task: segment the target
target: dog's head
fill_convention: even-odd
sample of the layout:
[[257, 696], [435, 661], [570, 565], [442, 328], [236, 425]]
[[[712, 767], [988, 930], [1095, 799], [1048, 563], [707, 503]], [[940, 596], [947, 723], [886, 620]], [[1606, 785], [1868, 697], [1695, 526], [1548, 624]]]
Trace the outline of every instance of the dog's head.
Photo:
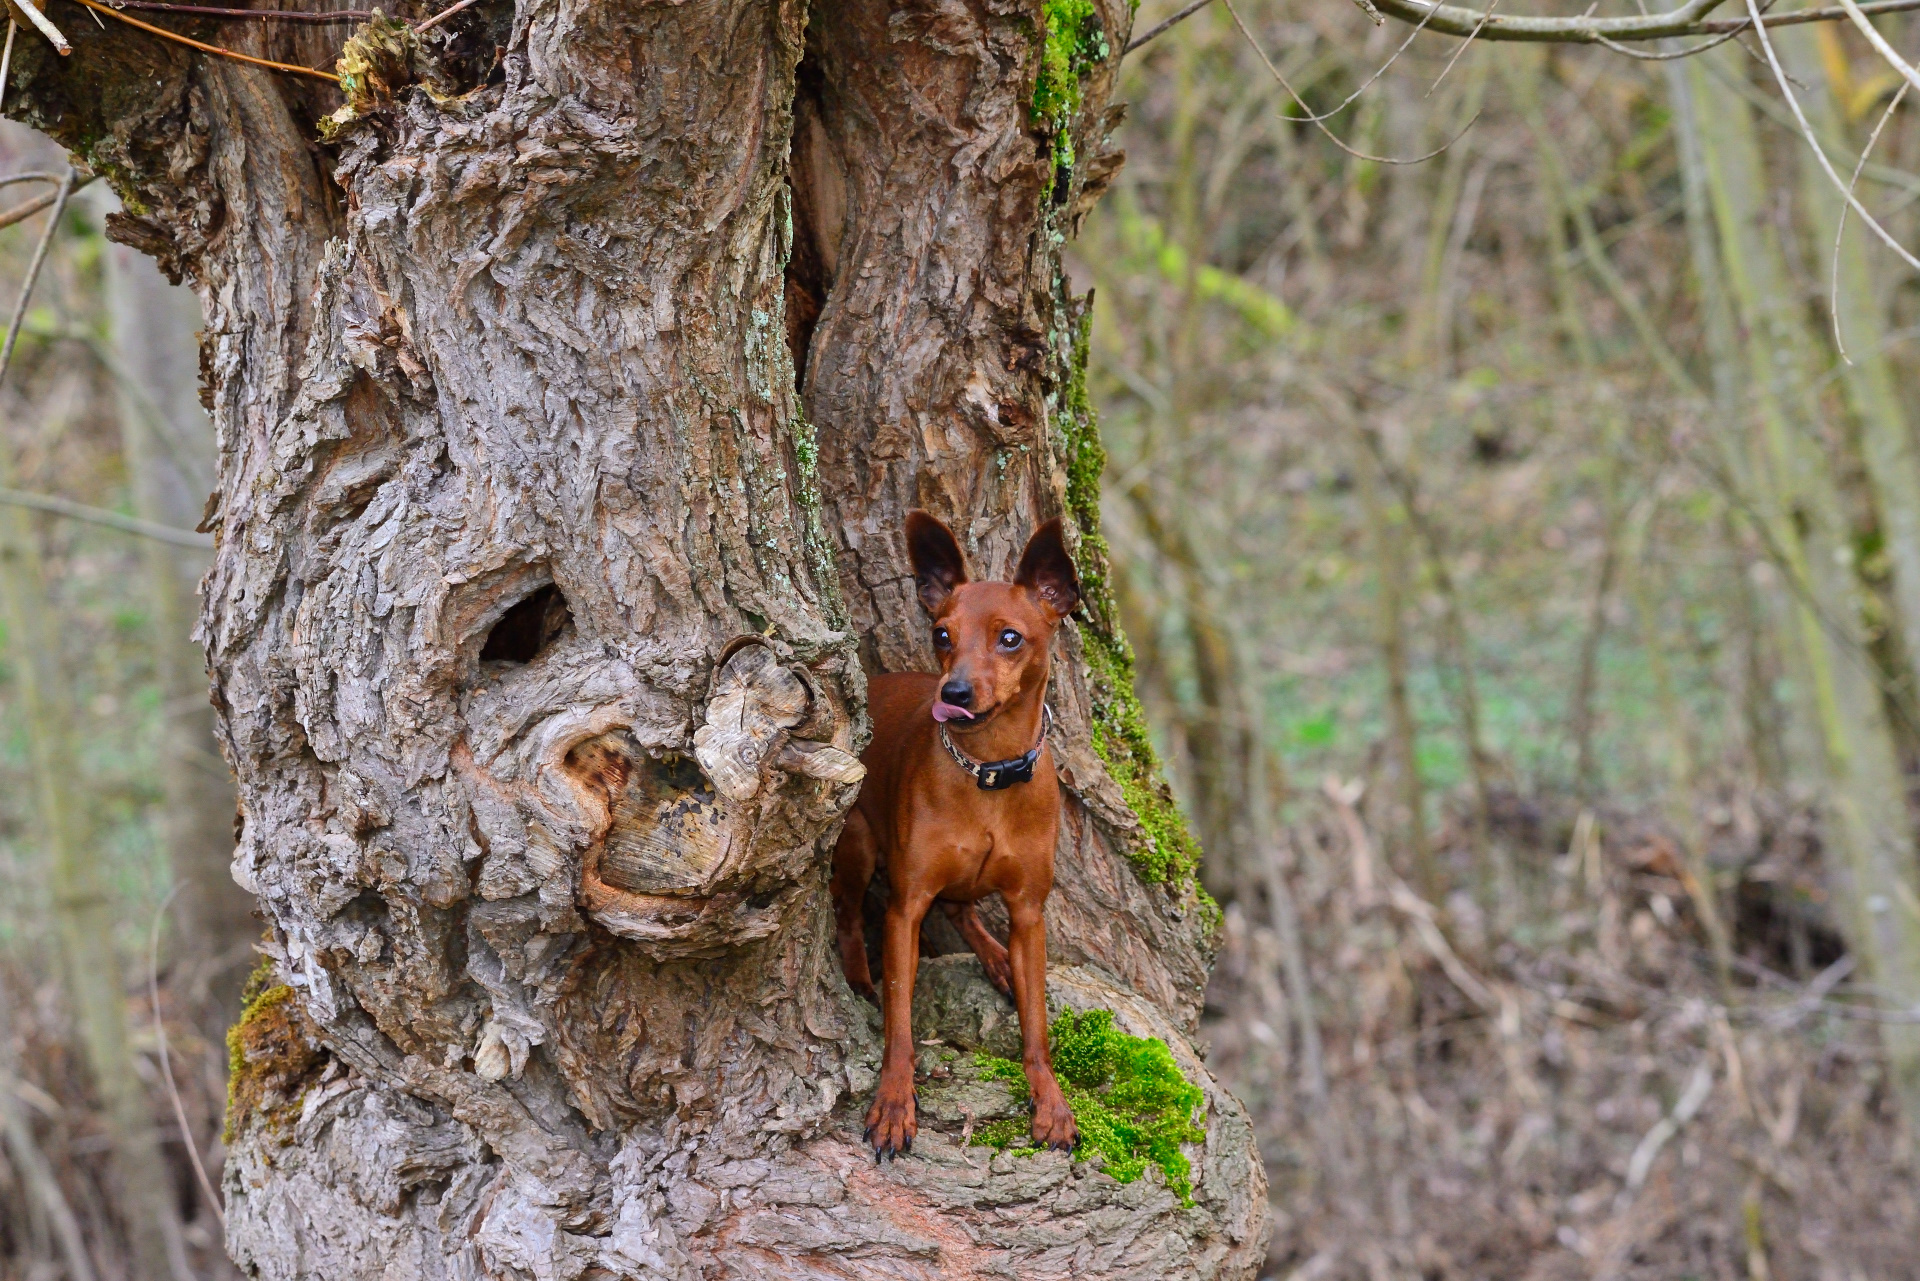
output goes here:
[[969, 582], [961, 549], [949, 528], [925, 511], [914, 510], [906, 518], [905, 533], [919, 598], [933, 620], [933, 641], [943, 675], [933, 716], [958, 727], [982, 725], [1029, 690], [1045, 689], [1052, 636], [1081, 600], [1081, 589], [1057, 518], [1041, 526], [1029, 539], [1012, 582]]

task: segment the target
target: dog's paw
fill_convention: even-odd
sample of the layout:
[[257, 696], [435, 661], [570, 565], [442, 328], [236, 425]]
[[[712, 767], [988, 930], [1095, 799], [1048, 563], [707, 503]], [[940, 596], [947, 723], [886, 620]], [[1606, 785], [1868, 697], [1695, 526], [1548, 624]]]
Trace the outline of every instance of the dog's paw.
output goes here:
[[1005, 998], [1013, 999], [1012, 974], [1009, 955], [1003, 947], [996, 955], [982, 955], [981, 959], [985, 974], [989, 981]]
[[876, 987], [870, 982], [849, 984], [856, 995], [876, 1007], [880, 1006], [880, 998]]
[[865, 1137], [873, 1149], [877, 1160], [893, 1155], [910, 1153], [914, 1137], [917, 1132], [916, 1097], [910, 1083], [893, 1088], [883, 1080], [867, 1115]]
[[1067, 1102], [1057, 1087], [1043, 1095], [1036, 1093], [1031, 1133], [1035, 1146], [1071, 1152], [1077, 1143], [1077, 1127]]

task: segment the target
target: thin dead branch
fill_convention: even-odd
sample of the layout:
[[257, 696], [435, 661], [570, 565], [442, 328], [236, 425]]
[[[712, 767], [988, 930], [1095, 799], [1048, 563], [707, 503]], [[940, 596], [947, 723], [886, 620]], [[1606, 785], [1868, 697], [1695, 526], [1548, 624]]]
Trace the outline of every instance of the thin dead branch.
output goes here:
[[1884, 243], [1916, 271], [1920, 271], [1920, 260], [1902, 246], [1861, 204], [1848, 184], [1841, 181], [1805, 114], [1780, 63], [1755, 0], [1746, 0], [1749, 13], [1769, 66], [1803, 136], [1828, 178], [1843, 195], [1847, 206], [1855, 211]]
[[74, 0], [91, 11], [107, 14], [122, 22], [167, 40], [213, 55], [288, 74], [295, 74], [323, 80], [338, 85], [338, 75], [307, 67], [258, 58], [219, 46], [201, 42], [129, 16], [112, 7], [93, 0]]
[[[1404, 22], [1422, 21], [1439, 33], [1464, 38], [1475, 36], [1484, 40], [1559, 43], [1598, 43], [1613, 47], [1613, 43], [1657, 40], [1678, 37], [1737, 34], [1751, 26], [1751, 19], [1715, 20], [1706, 17], [1725, 0], [1694, 0], [1668, 12], [1624, 17], [1596, 17], [1591, 12], [1571, 17], [1505, 15], [1453, 5], [1421, 3], [1417, 0], [1377, 0], [1386, 14]], [[1768, 21], [1775, 26], [1842, 20], [1851, 17], [1846, 8], [1838, 5], [1786, 14]], [[1863, 15], [1920, 10], [1920, 0], [1870, 0], [1856, 6]], [[1680, 52], [1693, 53], [1710, 46]], [[1676, 56], [1672, 51], [1657, 57]]]
[[[1847, 351], [1842, 330], [1839, 281], [1842, 243], [1847, 220], [1861, 174], [1885, 127], [1903, 101], [1914, 80], [1902, 84], [1883, 112], [1862, 149], [1846, 189], [1846, 200], [1838, 214], [1831, 256], [1829, 310], [1831, 325], [1837, 351], [1845, 365], [1851, 366], [1855, 363]], [[1904, 74], [1913, 70], [1899, 62]]]
[[1270, 74], [1304, 111], [1310, 113], [1304, 119], [1311, 124], [1341, 151], [1360, 160], [1394, 166], [1417, 165], [1442, 154], [1454, 145], [1479, 119], [1478, 113], [1444, 144], [1420, 156], [1409, 158], [1386, 157], [1368, 154], [1351, 147], [1327, 129], [1321, 118], [1311, 114], [1311, 108], [1266, 54], [1230, 0], [1222, 0], [1233, 19], [1235, 26], [1253, 49]]
[[167, 911], [184, 887], [183, 881], [172, 888], [155, 911], [149, 935], [148, 964], [148, 990], [159, 1059], [164, 1082], [182, 1141], [207, 1206], [223, 1229], [226, 1223], [223, 1203], [213, 1187], [200, 1152], [198, 1141], [188, 1120], [182, 1096], [175, 1077], [160, 996], [158, 950], [160, 930]]
[[29, 302], [53, 240], [58, 232], [61, 218], [76, 187], [77, 170], [69, 168], [51, 202], [53, 210], [32, 257], [13, 312], [0, 353], [0, 384], [4, 384]]
[[0, 488], [0, 503], [39, 511], [182, 547], [210, 548], [215, 545], [212, 536], [178, 528], [53, 496], [10, 488]]
[[19, 0], [10, 7], [10, 14], [15, 13], [24, 14], [32, 25], [51, 43], [61, 56], [71, 55], [71, 46], [63, 35], [36, 5], [33, 0]]
[[222, 18], [282, 22], [306, 25], [328, 25], [364, 22], [371, 19], [373, 10], [347, 9], [318, 12], [270, 9], [234, 8], [171, 3], [166, 0], [117, 0], [115, 8]]

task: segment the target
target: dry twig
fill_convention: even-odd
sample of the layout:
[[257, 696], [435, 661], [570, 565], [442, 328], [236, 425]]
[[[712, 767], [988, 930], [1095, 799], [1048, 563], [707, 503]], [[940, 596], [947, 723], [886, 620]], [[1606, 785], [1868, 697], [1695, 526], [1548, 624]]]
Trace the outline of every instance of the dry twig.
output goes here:
[[1453, 146], [1479, 119], [1478, 113], [1444, 144], [1430, 152], [1414, 158], [1400, 158], [1377, 156], [1362, 152], [1350, 146], [1333, 134], [1322, 122], [1324, 117], [1312, 115], [1311, 108], [1265, 53], [1230, 0], [1222, 0], [1241, 34], [1246, 39], [1270, 74], [1308, 115], [1302, 118], [1313, 125], [1341, 151], [1358, 159], [1389, 165], [1417, 165], [1438, 156]]
[[97, 525], [183, 547], [210, 548], [215, 544], [212, 536], [150, 521], [44, 494], [9, 488], [0, 488], [0, 504], [26, 508]]
[[[1902, 102], [1912, 82], [1902, 84], [1876, 124], [1861, 152], [1846, 190], [1849, 203], [1843, 203], [1837, 219], [1831, 261], [1830, 298], [1829, 313], [1837, 350], [1845, 365], [1852, 366], [1854, 362], [1846, 349], [1842, 332], [1839, 305], [1839, 275], [1842, 240], [1850, 207], [1859, 179], [1884, 128]], [[1901, 63], [1903, 70], [1911, 71]]]
[[1847, 206], [1853, 209], [1881, 240], [1915, 270], [1920, 272], [1920, 260], [1902, 246], [1861, 204], [1849, 186], [1841, 181], [1803, 111], [1789, 79], [1781, 66], [1755, 0], [1746, 0], [1748, 11], [1770, 68], [1805, 140], [1811, 148], [1823, 171], [1836, 188], [1842, 192]]
[[32, 256], [0, 353], [0, 384], [4, 384], [31, 295], [68, 202], [76, 187], [77, 172], [70, 167], [52, 201], [53, 211]]
[[32, 25], [54, 46], [61, 56], [71, 55], [71, 47], [64, 36], [35, 4], [32, 0], [18, 0], [11, 7], [10, 11], [24, 14]]
[[258, 58], [219, 46], [197, 41], [134, 18], [96, 0], [74, 0], [92, 11], [109, 15], [120, 21], [162, 38], [203, 52], [284, 73], [303, 75], [338, 85], [337, 75], [306, 67]]
[[423, 33], [473, 5], [478, 0], [457, 0], [457, 2], [415, 25], [413, 29], [416, 34]]
[[314, 12], [291, 10], [237, 8], [171, 3], [166, 0], [116, 0], [114, 8], [173, 13], [220, 18], [286, 22], [309, 25], [329, 25], [370, 20], [373, 10], [349, 9]]
[[188, 1121], [181, 1095], [175, 1079], [159, 993], [158, 976], [158, 944], [161, 925], [167, 910], [185, 884], [180, 882], [171, 889], [155, 912], [150, 931], [148, 989], [162, 1074], [180, 1133], [201, 1190], [217, 1222], [225, 1229], [224, 1208], [212, 1185], [199, 1150], [198, 1142]]
[[[1591, 11], [1567, 18], [1518, 15], [1495, 16], [1492, 12], [1447, 4], [1426, 3], [1421, 0], [1378, 0], [1379, 6], [1389, 15], [1404, 22], [1429, 21], [1433, 30], [1457, 37], [1469, 37], [1479, 28], [1481, 39], [1557, 43], [1598, 43], [1614, 49], [1618, 42], [1659, 40], [1673, 37], [1736, 34], [1751, 25], [1751, 19], [1710, 19], [1706, 16], [1724, 0], [1692, 0], [1668, 12], [1619, 17], [1595, 17]], [[1792, 13], [1768, 20], [1775, 26], [1839, 20], [1850, 16], [1845, 8], [1836, 5]], [[1857, 6], [1864, 15], [1920, 10], [1920, 0], [1870, 0]], [[1676, 55], [1668, 54], [1637, 56], [1663, 58]], [[1699, 52], [1705, 45], [1686, 52]]]

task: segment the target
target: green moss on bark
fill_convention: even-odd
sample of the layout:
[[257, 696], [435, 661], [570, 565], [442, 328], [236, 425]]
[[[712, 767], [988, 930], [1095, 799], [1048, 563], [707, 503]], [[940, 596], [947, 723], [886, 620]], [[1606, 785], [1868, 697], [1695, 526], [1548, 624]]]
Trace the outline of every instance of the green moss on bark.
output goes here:
[[[1150, 1164], [1160, 1169], [1183, 1204], [1192, 1204], [1191, 1165], [1182, 1146], [1205, 1141], [1205, 1129], [1195, 1118], [1205, 1101], [1203, 1092], [1183, 1075], [1164, 1040], [1129, 1036], [1114, 1028], [1112, 1011], [1097, 1008], [1080, 1015], [1064, 1011], [1049, 1029], [1052, 1064], [1080, 1133], [1074, 1154], [1081, 1159], [1100, 1158], [1107, 1174], [1124, 1184], [1139, 1179]], [[1030, 1122], [1016, 1116], [995, 1122], [977, 1131], [973, 1143], [1025, 1155], [1038, 1151], [1030, 1142]], [[1026, 1074], [1018, 1062], [989, 1055], [975, 1056], [982, 1078], [1004, 1080], [1019, 1098], [1027, 1094]]]
[[293, 987], [275, 983], [272, 963], [264, 959], [247, 981], [240, 1018], [227, 1030], [228, 1066], [228, 1098], [222, 1141], [229, 1144], [257, 1117], [273, 1125], [285, 1122], [296, 1108], [304, 1083], [325, 1058], [316, 1029], [301, 1007]]
[[1111, 46], [1092, 0], [1043, 0], [1045, 29], [1032, 104], [1033, 121], [1062, 133], [1081, 103], [1080, 77], [1111, 54]]
[[1072, 123], [1082, 104], [1081, 77], [1111, 56], [1112, 47], [1093, 0], [1043, 0], [1044, 23], [1031, 107], [1031, 121], [1048, 134], [1052, 154], [1042, 200], [1050, 200], [1055, 183], [1071, 172], [1075, 163]]
[[1218, 910], [1196, 881], [1201, 852], [1164, 779], [1135, 688], [1133, 652], [1121, 628], [1109, 578], [1110, 552], [1100, 532], [1100, 488], [1106, 457], [1087, 387], [1091, 313], [1085, 309], [1072, 319], [1065, 381], [1056, 421], [1064, 455], [1067, 512], [1080, 530], [1080, 545], [1076, 561], [1082, 582], [1086, 620], [1080, 629], [1094, 698], [1093, 745], [1146, 833], [1146, 846], [1126, 851], [1144, 880], [1182, 888], [1193, 883], [1210, 925]]

